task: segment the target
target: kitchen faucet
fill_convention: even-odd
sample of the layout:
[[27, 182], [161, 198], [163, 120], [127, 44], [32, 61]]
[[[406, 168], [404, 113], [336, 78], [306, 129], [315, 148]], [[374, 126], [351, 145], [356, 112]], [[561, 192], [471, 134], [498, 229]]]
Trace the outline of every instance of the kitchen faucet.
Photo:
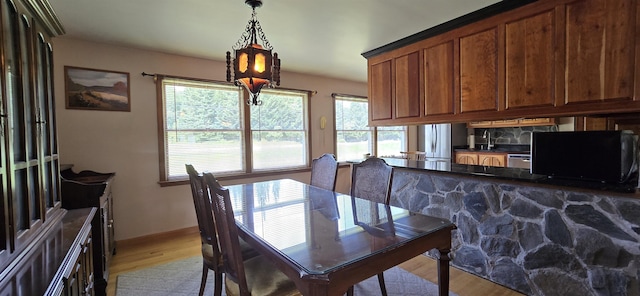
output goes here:
[[491, 144], [491, 133], [487, 130], [489, 129], [485, 129], [483, 133], [483, 134], [482, 138], [487, 139], [487, 150], [492, 150], [490, 149], [494, 147], [494, 144]]

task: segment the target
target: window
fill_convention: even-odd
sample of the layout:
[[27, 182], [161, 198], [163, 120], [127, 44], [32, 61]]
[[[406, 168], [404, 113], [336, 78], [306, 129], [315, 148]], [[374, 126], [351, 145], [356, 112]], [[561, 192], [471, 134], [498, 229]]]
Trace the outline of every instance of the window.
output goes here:
[[336, 156], [338, 161], [344, 161], [362, 158], [365, 153], [373, 153], [373, 129], [368, 126], [368, 103], [366, 99], [354, 97], [349, 97], [335, 96], [335, 118], [336, 140]]
[[338, 161], [344, 161], [362, 158], [364, 154], [369, 153], [376, 155], [399, 155], [399, 152], [406, 150], [407, 142], [407, 126], [373, 127], [368, 127], [368, 103], [367, 99], [363, 97], [334, 94], [335, 109], [336, 147], [336, 154]]
[[383, 127], [376, 127], [376, 138], [377, 150], [376, 155], [383, 156], [395, 155], [396, 156], [400, 154], [399, 151], [406, 151], [407, 141], [407, 126], [385, 126]]
[[308, 132], [306, 95], [302, 96], [298, 93], [279, 91], [270, 91], [264, 90], [260, 95], [263, 105], [259, 107], [251, 106], [251, 127], [253, 166], [254, 170], [263, 170], [302, 167], [308, 166]]
[[309, 167], [309, 157], [307, 92], [299, 91], [265, 89], [260, 93], [263, 106], [246, 106], [248, 93], [241, 88], [225, 83], [158, 76], [161, 89], [159, 105], [162, 116], [159, 120], [162, 130], [159, 136], [161, 150], [160, 157], [161, 182], [186, 179], [185, 163], [190, 163], [200, 171], [209, 171], [217, 176], [238, 175], [261, 171], [282, 170]]

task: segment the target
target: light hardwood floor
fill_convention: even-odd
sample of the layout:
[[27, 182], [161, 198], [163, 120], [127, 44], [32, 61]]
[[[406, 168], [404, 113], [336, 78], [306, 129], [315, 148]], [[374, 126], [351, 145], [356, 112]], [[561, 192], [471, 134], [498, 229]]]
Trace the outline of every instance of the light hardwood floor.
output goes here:
[[[117, 246], [117, 253], [113, 258], [109, 267], [110, 272], [107, 290], [107, 296], [115, 296], [116, 279], [119, 274], [194, 256], [200, 256], [200, 238], [196, 227], [177, 231], [119, 242]], [[490, 296], [509, 296], [524, 295], [476, 276], [452, 267], [450, 271], [450, 290], [461, 296], [492, 295]], [[435, 261], [425, 256], [419, 256], [400, 265], [400, 267], [437, 284], [437, 270]]]

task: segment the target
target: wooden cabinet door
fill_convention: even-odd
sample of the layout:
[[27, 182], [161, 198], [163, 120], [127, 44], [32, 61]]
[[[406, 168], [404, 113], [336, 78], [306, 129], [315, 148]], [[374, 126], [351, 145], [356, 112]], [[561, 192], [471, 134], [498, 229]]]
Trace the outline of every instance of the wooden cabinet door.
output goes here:
[[456, 152], [455, 155], [456, 162], [457, 164], [478, 165], [478, 157], [477, 153]]
[[395, 88], [393, 101], [395, 99], [395, 118], [420, 117], [420, 104], [422, 97], [420, 87], [421, 76], [420, 75], [420, 52], [412, 52], [412, 53], [398, 57], [394, 59], [394, 69], [395, 67], [394, 84]]
[[369, 65], [369, 89], [370, 117], [372, 121], [407, 118], [420, 116], [422, 96], [421, 83], [422, 78], [420, 69], [421, 65], [420, 51], [415, 51], [407, 54], [396, 56], [378, 63]]
[[424, 49], [424, 67], [425, 71], [424, 84], [424, 90], [425, 94], [424, 99], [424, 112], [425, 116], [447, 114], [454, 114], [454, 46], [452, 40], [447, 42]]
[[620, 99], [632, 99], [634, 94], [634, 79], [636, 44], [636, 1], [630, 0], [582, 0], [569, 3], [563, 6], [564, 28], [565, 71], [564, 84], [564, 104], [572, 104]]
[[553, 106], [555, 102], [554, 95], [554, 85], [555, 45], [554, 10], [552, 9], [532, 16], [507, 23], [505, 29], [505, 62], [506, 70], [505, 77], [506, 109], [535, 106]]
[[387, 60], [380, 63], [371, 65], [369, 67], [369, 109], [371, 120], [384, 120], [392, 118], [392, 60]]
[[499, 60], [498, 45], [498, 27], [487, 30], [460, 38], [460, 51], [459, 55], [460, 61], [460, 109], [461, 113], [477, 111], [497, 111], [499, 106], [498, 103], [499, 76], [498, 65]]
[[480, 154], [479, 153], [478, 158], [479, 165], [485, 166], [504, 167], [506, 166], [506, 155], [500, 154]]

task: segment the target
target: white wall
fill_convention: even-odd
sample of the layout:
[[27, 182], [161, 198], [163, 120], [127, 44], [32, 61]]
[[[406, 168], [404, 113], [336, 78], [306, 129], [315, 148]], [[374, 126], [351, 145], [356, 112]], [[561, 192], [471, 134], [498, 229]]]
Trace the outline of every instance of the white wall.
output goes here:
[[[74, 164], [74, 171], [91, 170], [102, 172], [117, 172], [113, 187], [116, 241], [195, 226], [196, 222], [189, 185], [164, 187], [158, 185], [159, 178], [157, 128], [157, 114], [155, 84], [152, 78], [141, 76], [142, 72], [218, 80], [226, 80], [226, 64], [222, 62], [187, 57], [70, 39], [63, 36], [54, 38], [54, 74], [57, 122], [61, 163]], [[72, 66], [126, 72], [130, 73], [131, 112], [120, 112], [69, 110], [65, 109], [64, 83], [64, 66]], [[312, 158], [334, 150], [332, 92], [367, 96], [367, 83], [332, 79], [323, 77], [284, 72], [280, 75], [283, 87], [318, 91], [310, 100]], [[347, 192], [350, 181], [348, 173], [344, 167], [339, 174], [338, 191]], [[309, 179], [309, 173], [299, 173], [288, 176], [306, 183]], [[327, 117], [327, 129], [319, 130], [319, 119], [322, 115]], [[282, 57], [284, 70], [286, 70], [286, 57]], [[233, 184], [241, 181], [230, 181], [223, 184]]]

